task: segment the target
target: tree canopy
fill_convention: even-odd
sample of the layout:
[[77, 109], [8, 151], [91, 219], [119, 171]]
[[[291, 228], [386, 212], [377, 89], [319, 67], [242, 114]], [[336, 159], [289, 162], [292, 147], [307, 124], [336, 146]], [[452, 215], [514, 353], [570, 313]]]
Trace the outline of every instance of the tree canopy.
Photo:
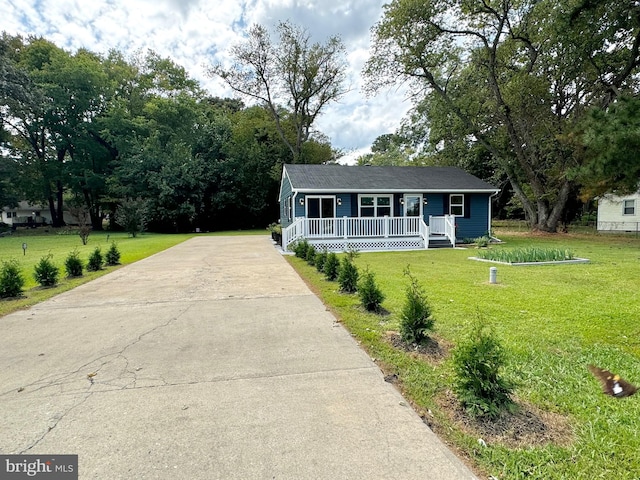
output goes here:
[[324, 44], [311, 42], [309, 32], [288, 22], [281, 22], [278, 27], [279, 43], [274, 44], [266, 28], [260, 24], [252, 26], [245, 42], [234, 46], [230, 51], [235, 63], [227, 69], [221, 63], [210, 67], [210, 74], [221, 78], [235, 91], [245, 97], [257, 101], [269, 111], [276, 124], [278, 134], [291, 152], [294, 163], [311, 163], [311, 159], [305, 156], [304, 144], [312, 139], [314, 122], [328, 103], [338, 100], [346, 91], [345, 83], [346, 71], [345, 48], [339, 37], [331, 36]]
[[555, 231], [576, 185], [576, 173], [585, 162], [582, 133], [584, 120], [592, 109], [606, 109], [623, 93], [636, 94], [640, 43], [640, 8], [634, 1], [606, 2], [563, 0], [395, 0], [385, 6], [382, 20], [374, 27], [371, 56], [364, 71], [371, 93], [402, 81], [408, 85], [414, 102], [409, 131], [414, 145], [426, 145], [427, 154], [456, 160], [462, 151], [486, 151], [490, 158], [481, 155], [474, 158], [489, 160], [497, 174], [506, 176], [532, 227], [547, 231]]
[[[237, 99], [211, 98], [180, 65], [151, 51], [140, 52], [129, 58], [114, 50], [102, 56], [83, 49], [71, 53], [42, 38], [3, 35], [0, 41], [0, 199], [4, 206], [23, 200], [48, 206], [55, 226], [64, 225], [63, 209], [68, 205], [88, 211], [93, 229], [101, 229], [105, 218], [111, 219], [111, 228], [120, 228], [115, 221], [117, 209], [144, 204], [144, 222], [149, 229], [172, 232], [196, 229], [210, 230], [263, 227], [278, 219], [277, 194], [282, 164], [294, 161], [291, 145], [284, 141], [280, 131], [285, 130], [287, 139], [295, 138], [294, 114], [284, 106], [278, 107], [279, 118], [275, 120], [267, 104], [247, 107]], [[304, 161], [319, 163], [331, 160], [334, 153], [327, 139], [318, 132], [305, 131], [297, 147]], [[317, 108], [316, 99], [300, 107], [303, 116], [312, 108]]]

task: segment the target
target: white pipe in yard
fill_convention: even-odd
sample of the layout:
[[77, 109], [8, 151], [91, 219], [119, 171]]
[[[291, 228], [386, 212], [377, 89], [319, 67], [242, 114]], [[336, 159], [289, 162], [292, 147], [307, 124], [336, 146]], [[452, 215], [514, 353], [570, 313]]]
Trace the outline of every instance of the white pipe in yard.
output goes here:
[[497, 267], [490, 267], [490, 276], [489, 280], [491, 284], [496, 284], [497, 282]]

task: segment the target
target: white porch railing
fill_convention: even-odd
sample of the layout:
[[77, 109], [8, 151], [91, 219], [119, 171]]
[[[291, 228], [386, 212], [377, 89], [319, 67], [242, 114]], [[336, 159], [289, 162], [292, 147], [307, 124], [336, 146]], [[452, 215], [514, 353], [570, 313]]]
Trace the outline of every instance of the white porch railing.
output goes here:
[[452, 245], [455, 245], [456, 237], [455, 216], [449, 215], [443, 216], [429, 216], [429, 223], [430, 233], [433, 235], [443, 235], [450, 241]]
[[[396, 239], [403, 237], [421, 238], [425, 249], [429, 247], [429, 235], [434, 233], [439, 234], [446, 234], [447, 222], [437, 222], [443, 217], [430, 217], [436, 220], [438, 230], [434, 231], [433, 227], [427, 225], [421, 217], [343, 217], [341, 218], [299, 218], [291, 225], [282, 229], [282, 245], [285, 252], [293, 242], [301, 239], [329, 241], [336, 239], [343, 241], [346, 246], [348, 240], [373, 239]], [[455, 243], [455, 231], [453, 239]]]
[[282, 229], [282, 248], [286, 251], [288, 246], [293, 243], [300, 239], [304, 238], [305, 224], [305, 218], [299, 218], [293, 223], [287, 227]]

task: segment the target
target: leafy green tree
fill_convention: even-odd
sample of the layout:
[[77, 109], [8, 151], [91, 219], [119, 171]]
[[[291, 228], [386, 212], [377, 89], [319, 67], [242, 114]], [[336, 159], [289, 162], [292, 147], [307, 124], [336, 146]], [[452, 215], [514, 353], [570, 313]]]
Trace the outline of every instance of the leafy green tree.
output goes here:
[[489, 153], [496, 166], [508, 179], [532, 227], [555, 232], [573, 189], [569, 172], [584, 159], [569, 139], [590, 105], [607, 105], [622, 92], [632, 90], [639, 66], [640, 24], [636, 5], [631, 2], [551, 1], [469, 0], [395, 0], [385, 6], [382, 20], [374, 27], [372, 53], [364, 72], [372, 92], [401, 81], [408, 82], [415, 102], [414, 116], [421, 117], [426, 124], [422, 138], [413, 139], [415, 143], [428, 143], [435, 152], [447, 147], [464, 148], [479, 144]]
[[583, 192], [588, 196], [595, 196], [607, 193], [629, 194], [638, 190], [640, 179], [640, 114], [640, 101], [639, 97], [622, 96], [611, 104], [605, 109], [595, 108], [586, 120], [583, 140], [586, 151], [587, 162], [578, 171], [578, 176], [583, 186]]
[[134, 238], [146, 229], [147, 217], [147, 206], [146, 202], [139, 198], [137, 199], [128, 199], [122, 202], [115, 212], [115, 222], [119, 225], [130, 235]]
[[235, 62], [228, 70], [218, 63], [209, 70], [211, 75], [221, 78], [235, 91], [244, 97], [256, 100], [266, 107], [275, 121], [278, 133], [289, 149], [295, 164], [304, 161], [303, 146], [311, 137], [313, 124], [327, 104], [340, 98], [345, 92], [346, 66], [344, 45], [337, 36], [330, 37], [325, 44], [312, 43], [308, 32], [288, 22], [281, 22], [278, 27], [279, 43], [274, 44], [266, 28], [260, 25], [251, 26], [246, 42], [234, 46], [230, 53]]

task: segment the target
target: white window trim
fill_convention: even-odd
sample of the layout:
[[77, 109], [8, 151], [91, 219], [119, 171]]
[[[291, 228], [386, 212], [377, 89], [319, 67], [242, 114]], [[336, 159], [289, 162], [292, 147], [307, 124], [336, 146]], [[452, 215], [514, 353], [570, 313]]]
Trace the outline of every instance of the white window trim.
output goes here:
[[[457, 217], [464, 217], [465, 211], [465, 194], [450, 194], [449, 199], [449, 215], [451, 215]], [[452, 211], [452, 206], [459, 206], [463, 209], [461, 214], [453, 214]], [[462, 198], [462, 203], [455, 203], [455, 204], [451, 201], [453, 196], [458, 196]]]
[[308, 199], [320, 199], [320, 209], [322, 208], [321, 203], [322, 205], [322, 199], [332, 199], [333, 203], [334, 217], [319, 217], [322, 218], [334, 218], [337, 213], [337, 204], [336, 195], [307, 195], [303, 198], [305, 198], [305, 217], [309, 219], [308, 212]]
[[366, 208], [374, 208], [374, 217], [366, 217], [369, 218], [382, 218], [385, 216], [379, 217], [378, 214], [378, 209], [379, 207], [377, 203], [377, 198], [388, 198], [390, 201], [389, 205], [390, 211], [390, 217], [393, 217], [394, 205], [394, 200], [393, 195], [389, 194], [374, 194], [358, 194], [358, 216], [361, 217], [361, 208], [363, 208], [362, 201], [363, 197], [369, 198], [370, 197], [374, 198], [374, 203], [371, 207], [370, 205], [364, 206]]
[[410, 197], [419, 197], [419, 209], [420, 207], [419, 217], [415, 217], [418, 218], [424, 218], [424, 214], [423, 207], [424, 198], [422, 194], [404, 194], [403, 197], [403, 203], [402, 208], [403, 212], [403, 216], [407, 217], [407, 207], [406, 209], [407, 202], [407, 198]]
[[[625, 216], [635, 216], [636, 214], [636, 199], [623, 199], [622, 204], [622, 215]], [[625, 213], [626, 207], [626, 202], [632, 202], [633, 213]]]

